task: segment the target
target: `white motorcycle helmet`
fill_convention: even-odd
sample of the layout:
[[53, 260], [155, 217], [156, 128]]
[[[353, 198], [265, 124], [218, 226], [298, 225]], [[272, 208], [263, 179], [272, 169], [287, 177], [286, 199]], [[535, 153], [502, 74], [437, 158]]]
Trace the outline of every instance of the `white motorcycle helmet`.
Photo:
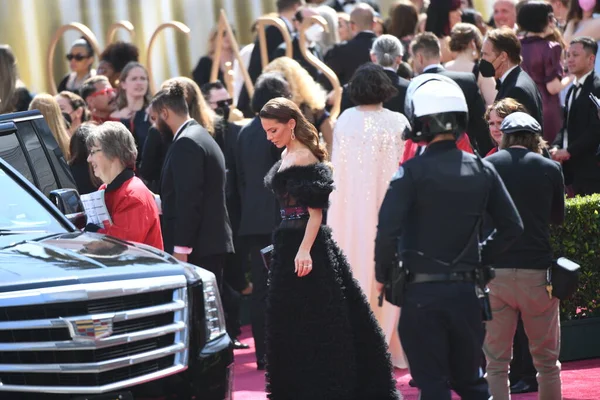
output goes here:
[[406, 130], [403, 135], [404, 140], [410, 139], [414, 142], [429, 142], [438, 134], [452, 133], [457, 137], [466, 130], [468, 122], [468, 107], [462, 89], [451, 79], [438, 74], [424, 73], [413, 79], [409, 85], [405, 100], [405, 115], [410, 122], [411, 128]]

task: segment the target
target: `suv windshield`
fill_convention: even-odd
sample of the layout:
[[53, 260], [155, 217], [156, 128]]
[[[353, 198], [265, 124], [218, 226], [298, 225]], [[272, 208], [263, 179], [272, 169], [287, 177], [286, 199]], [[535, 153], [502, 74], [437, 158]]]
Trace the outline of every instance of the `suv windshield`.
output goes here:
[[30, 194], [1, 169], [0, 170], [0, 234], [44, 232], [55, 233], [59, 233], [67, 231], [53, 215]]

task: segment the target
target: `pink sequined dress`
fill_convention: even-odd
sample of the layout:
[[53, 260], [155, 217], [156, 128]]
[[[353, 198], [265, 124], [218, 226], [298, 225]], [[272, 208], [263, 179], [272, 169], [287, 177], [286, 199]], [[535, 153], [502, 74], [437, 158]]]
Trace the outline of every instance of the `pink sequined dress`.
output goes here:
[[332, 154], [333, 176], [336, 188], [330, 198], [331, 202], [327, 221], [333, 232], [333, 237], [347, 257], [354, 276], [359, 282], [384, 333], [392, 356], [392, 363], [399, 368], [407, 368], [397, 331], [400, 309], [384, 301], [383, 307], [378, 307], [378, 293], [376, 289], [374, 255], [374, 248], [379, 210], [392, 177], [396, 171], [403, 153], [404, 143], [401, 137], [404, 130], [409, 124], [404, 115], [383, 108], [377, 111], [362, 111], [357, 106], [343, 112], [337, 121], [334, 129]]

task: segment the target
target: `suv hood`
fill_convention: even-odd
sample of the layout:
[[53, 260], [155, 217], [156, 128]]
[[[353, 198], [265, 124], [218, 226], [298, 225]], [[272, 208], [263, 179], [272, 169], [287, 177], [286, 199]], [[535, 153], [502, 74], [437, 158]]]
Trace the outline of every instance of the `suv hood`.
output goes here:
[[145, 245], [128, 243], [105, 235], [76, 232], [37, 238], [25, 235], [17, 235], [0, 237], [0, 292], [31, 289], [56, 286], [161, 276], [184, 275], [189, 276], [190, 265], [181, 263], [166, 253]]

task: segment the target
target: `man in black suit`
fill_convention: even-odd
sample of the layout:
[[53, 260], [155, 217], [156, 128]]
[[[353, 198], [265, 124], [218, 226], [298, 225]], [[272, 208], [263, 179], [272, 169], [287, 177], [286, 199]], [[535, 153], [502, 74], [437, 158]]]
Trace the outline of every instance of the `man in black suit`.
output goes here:
[[[390, 79], [398, 92], [395, 96], [383, 104], [383, 107], [396, 112], [404, 113], [404, 106], [406, 91], [410, 82], [407, 80], [398, 76], [396, 71], [401, 63], [404, 52], [403, 47], [399, 39], [391, 35], [382, 35], [374, 41], [373, 46], [370, 53], [372, 62], [378, 64], [383, 67], [385, 73]], [[347, 109], [356, 106], [350, 98], [349, 87], [351, 83], [344, 85], [341, 106], [341, 112]]]
[[[249, 254], [253, 289], [251, 303], [252, 332], [254, 337], [257, 362], [257, 368], [261, 371], [265, 366], [265, 304], [267, 292], [267, 270], [262, 260], [260, 250], [270, 245], [272, 232], [280, 222], [279, 209], [275, 196], [264, 186], [264, 178], [271, 168], [281, 157], [282, 150], [277, 148], [267, 139], [259, 117], [255, 116], [249, 124], [241, 129], [235, 151], [235, 171], [241, 206], [241, 219], [238, 233], [240, 242], [243, 243], [244, 253]], [[288, 84], [279, 73], [265, 73], [257, 80], [252, 101], [253, 110], [258, 113], [271, 98], [281, 97], [291, 98], [291, 92]]]
[[336, 73], [341, 85], [345, 85], [350, 79], [359, 66], [370, 61], [370, 51], [376, 36], [373, 31], [375, 22], [373, 8], [367, 4], [361, 3], [355, 7], [350, 16], [350, 21], [351, 27], [354, 37], [350, 40], [336, 45], [326, 54], [325, 63]]
[[[294, 31], [293, 20], [295, 14], [300, 7], [304, 5], [304, 0], [277, 0], [276, 5], [279, 16], [286, 26], [291, 35]], [[248, 66], [248, 72], [253, 84], [262, 72], [263, 68], [261, 58], [261, 49], [260, 42], [257, 35]], [[275, 58], [275, 52], [281, 43], [284, 43], [284, 39], [278, 28], [274, 26], [268, 26], [265, 30], [266, 41], [267, 45], [267, 52], [270, 62]], [[238, 109], [243, 112], [246, 117], [253, 118], [253, 113], [250, 104], [251, 102], [247, 90], [244, 85], [241, 90], [237, 105]]]
[[572, 186], [574, 194], [587, 195], [600, 192], [600, 169], [598, 157], [598, 150], [600, 143], [600, 122], [596, 107], [589, 97], [590, 93], [600, 98], [600, 77], [595, 74], [594, 67], [598, 46], [596, 41], [589, 37], [578, 37], [570, 42], [567, 54], [567, 62], [569, 73], [575, 76], [574, 82], [567, 94], [563, 128], [559, 133], [550, 152], [554, 160], [562, 162], [565, 173], [565, 177]]
[[[309, 18], [311, 16], [319, 16], [320, 14], [313, 8], [305, 7], [301, 7], [296, 13], [294, 17], [293, 22], [295, 32], [292, 39], [293, 57], [313, 78], [316, 81], [320, 81], [322, 74], [319, 70], [307, 61], [301, 52], [299, 37], [300, 28], [305, 18]], [[319, 60], [323, 60], [320, 50], [316, 43], [320, 39], [316, 36], [324, 31], [320, 25], [315, 24], [308, 30], [305, 31], [306, 43], [308, 47], [308, 51]], [[278, 46], [274, 53], [273, 59], [284, 56], [287, 48], [285, 41]], [[315, 34], [315, 38], [311, 36]]]
[[413, 58], [415, 73], [419, 74], [426, 73], [434, 73], [446, 76], [454, 81], [459, 85], [463, 92], [468, 106], [469, 120], [467, 128], [467, 133], [472, 145], [479, 153], [484, 155], [492, 149], [493, 145], [491, 140], [487, 123], [484, 116], [486, 110], [484, 101], [479, 89], [475, 76], [471, 73], [450, 71], [446, 70], [441, 64], [441, 49], [439, 39], [432, 33], [426, 32], [417, 35], [411, 43], [411, 51]]
[[498, 82], [497, 86], [498, 92], [495, 100], [498, 101], [509, 97], [514, 99], [523, 105], [530, 115], [534, 117], [543, 128], [542, 98], [536, 84], [526, 72], [520, 67], [521, 59], [521, 44], [513, 29], [506, 27], [492, 30], [488, 32], [483, 44], [479, 69], [483, 77], [495, 77]]
[[364, 3], [369, 5], [378, 13], [380, 12], [380, 8], [376, 1], [372, 0], [329, 0], [324, 4], [332, 8], [337, 12], [344, 12], [350, 14], [355, 6], [360, 3]]
[[223, 154], [217, 143], [208, 132], [194, 120], [190, 118], [183, 86], [178, 82], [173, 82], [155, 95], [150, 105], [150, 117], [155, 127], [164, 135], [173, 139], [165, 158], [161, 179], [161, 195], [163, 214], [163, 233], [165, 250], [179, 260], [200, 266], [214, 273], [220, 287], [227, 254], [234, 252], [231, 228], [225, 200], [225, 162]]

